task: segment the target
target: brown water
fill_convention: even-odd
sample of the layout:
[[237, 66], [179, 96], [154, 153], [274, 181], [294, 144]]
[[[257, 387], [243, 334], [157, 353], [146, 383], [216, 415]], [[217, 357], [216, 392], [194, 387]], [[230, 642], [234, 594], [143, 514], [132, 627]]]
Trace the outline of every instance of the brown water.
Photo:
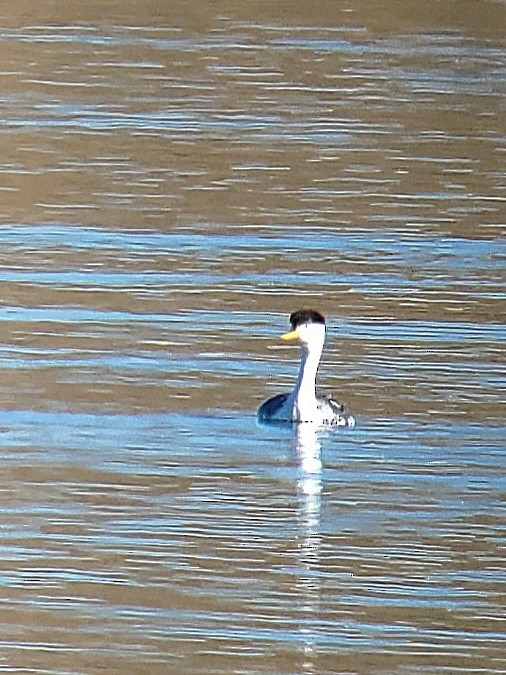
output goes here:
[[[0, 54], [0, 242], [1, 284], [0, 671], [28, 673], [506, 673], [504, 654], [504, 349], [504, 46], [505, 4], [500, 2], [249, 2], [30, 2], [24, 0], [1, 7]], [[297, 351], [278, 344], [290, 312], [303, 306], [316, 307], [328, 317], [329, 336], [320, 373], [322, 388], [334, 391], [358, 417], [355, 430], [319, 431], [257, 425], [254, 410], [265, 397], [289, 389], [297, 370]]]

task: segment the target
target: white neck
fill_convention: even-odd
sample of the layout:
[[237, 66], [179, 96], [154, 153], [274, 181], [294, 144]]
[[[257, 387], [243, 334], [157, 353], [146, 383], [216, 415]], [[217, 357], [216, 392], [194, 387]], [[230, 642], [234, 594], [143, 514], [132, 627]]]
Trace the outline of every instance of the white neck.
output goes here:
[[315, 389], [317, 372], [323, 348], [324, 338], [324, 334], [322, 334], [322, 339], [317, 341], [312, 342], [311, 346], [302, 343], [301, 362], [297, 380], [293, 395], [293, 418], [298, 421], [313, 421], [317, 412], [316, 391]]

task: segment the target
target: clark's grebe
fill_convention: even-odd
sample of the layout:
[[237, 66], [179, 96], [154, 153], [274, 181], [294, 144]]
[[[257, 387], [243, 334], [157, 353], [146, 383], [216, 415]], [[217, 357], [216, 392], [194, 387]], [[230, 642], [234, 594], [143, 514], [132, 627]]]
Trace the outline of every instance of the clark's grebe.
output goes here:
[[260, 421], [297, 422], [310, 422], [322, 425], [355, 426], [355, 419], [345, 411], [344, 407], [329, 396], [316, 395], [315, 386], [317, 372], [325, 339], [325, 319], [320, 313], [313, 310], [299, 310], [291, 314], [290, 321], [292, 330], [280, 337], [286, 341], [299, 340], [301, 347], [301, 358], [300, 367], [295, 387], [292, 392], [275, 396], [264, 402], [258, 410], [258, 417]]

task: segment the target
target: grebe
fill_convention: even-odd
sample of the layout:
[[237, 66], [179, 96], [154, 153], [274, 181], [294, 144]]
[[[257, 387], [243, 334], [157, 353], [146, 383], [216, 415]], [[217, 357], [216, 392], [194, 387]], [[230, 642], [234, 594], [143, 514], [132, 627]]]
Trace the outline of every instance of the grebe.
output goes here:
[[269, 399], [262, 404], [258, 410], [258, 420], [265, 422], [310, 422], [322, 425], [332, 425], [354, 427], [355, 419], [345, 411], [344, 406], [335, 401], [329, 396], [316, 395], [315, 386], [317, 372], [325, 339], [325, 317], [315, 310], [299, 310], [291, 314], [290, 321], [292, 330], [280, 337], [286, 341], [299, 340], [301, 344], [301, 358], [300, 367], [295, 387], [291, 393], [281, 394]]

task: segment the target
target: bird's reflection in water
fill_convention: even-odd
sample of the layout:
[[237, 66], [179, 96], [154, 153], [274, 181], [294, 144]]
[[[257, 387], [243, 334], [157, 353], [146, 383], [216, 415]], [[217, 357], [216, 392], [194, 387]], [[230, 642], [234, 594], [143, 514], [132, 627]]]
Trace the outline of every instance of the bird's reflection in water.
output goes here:
[[297, 582], [300, 601], [300, 614], [301, 618], [300, 629], [304, 653], [302, 673], [316, 673], [314, 660], [316, 655], [318, 626], [320, 617], [320, 589], [321, 521], [322, 465], [320, 435], [325, 432], [319, 426], [309, 423], [297, 424], [295, 438], [299, 469], [297, 486], [298, 496], [298, 539], [299, 573]]

